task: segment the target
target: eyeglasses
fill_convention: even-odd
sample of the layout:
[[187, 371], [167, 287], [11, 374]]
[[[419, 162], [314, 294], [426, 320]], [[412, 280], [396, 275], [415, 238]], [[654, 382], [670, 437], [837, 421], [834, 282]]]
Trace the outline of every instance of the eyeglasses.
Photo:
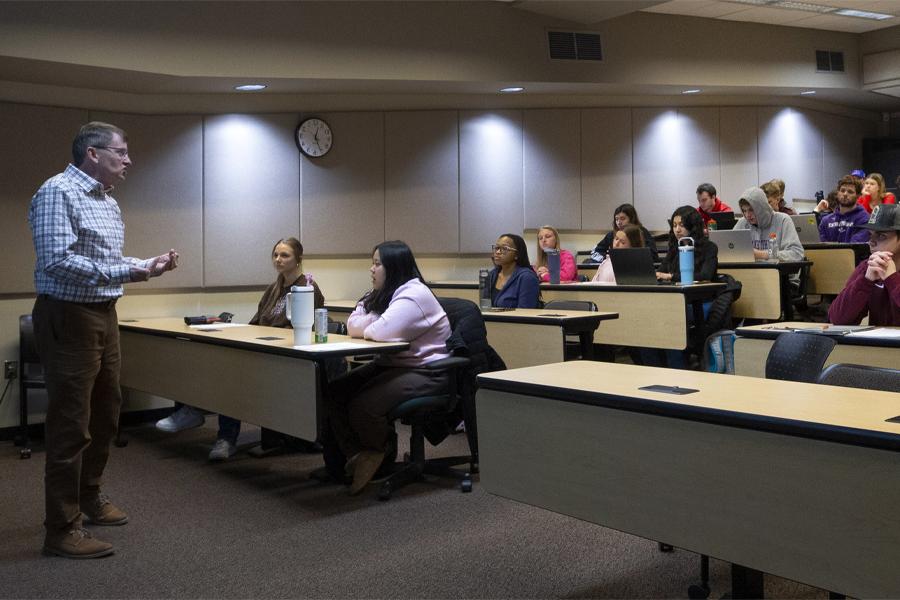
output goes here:
[[516, 252], [516, 249], [508, 246], [492, 245], [491, 247], [492, 253], [496, 254], [498, 253], [504, 255], [512, 252]]
[[122, 148], [106, 146], [92, 146], [96, 149], [104, 149], [109, 150], [115, 153], [118, 157], [123, 158], [128, 157], [129, 153], [127, 148]]

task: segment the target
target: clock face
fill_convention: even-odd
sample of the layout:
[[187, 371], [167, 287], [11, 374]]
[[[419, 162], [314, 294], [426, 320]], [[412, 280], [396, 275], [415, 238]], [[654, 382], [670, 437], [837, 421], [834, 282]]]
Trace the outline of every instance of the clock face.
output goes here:
[[295, 134], [295, 139], [298, 147], [302, 153], [310, 157], [320, 157], [326, 154], [331, 148], [333, 141], [331, 128], [326, 122], [318, 118], [310, 118], [301, 122], [297, 128]]

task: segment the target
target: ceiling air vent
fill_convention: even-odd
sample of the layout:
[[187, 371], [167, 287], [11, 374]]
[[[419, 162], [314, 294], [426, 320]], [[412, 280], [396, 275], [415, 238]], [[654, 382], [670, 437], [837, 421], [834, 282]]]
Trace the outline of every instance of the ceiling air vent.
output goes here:
[[581, 60], [602, 61], [600, 35], [595, 33], [548, 31], [550, 58], [556, 60]]
[[816, 64], [818, 72], [844, 72], [844, 57], [843, 52], [818, 50], [816, 52]]

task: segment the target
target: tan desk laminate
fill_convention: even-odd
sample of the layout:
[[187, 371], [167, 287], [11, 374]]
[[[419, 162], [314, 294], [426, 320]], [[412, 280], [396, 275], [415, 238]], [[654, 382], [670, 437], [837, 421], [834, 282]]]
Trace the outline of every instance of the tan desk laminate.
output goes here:
[[[741, 327], [736, 330], [738, 336], [734, 343], [735, 374], [756, 377], [765, 377], [765, 362], [775, 338], [781, 333], [795, 329], [817, 328], [823, 325], [819, 323], [799, 322], [780, 322], [775, 324]], [[900, 367], [900, 340], [890, 339], [861, 338], [853, 336], [834, 337], [837, 344], [825, 364], [848, 363], [896, 369]]]
[[734, 318], [748, 318], [772, 320], [782, 319], [782, 314], [787, 321], [793, 318], [793, 307], [790, 301], [789, 276], [800, 268], [806, 261], [774, 262], [760, 262], [751, 263], [719, 263], [717, 272], [730, 275], [742, 283], [741, 297], [732, 307]]
[[[856, 597], [900, 597], [900, 513], [900, 424], [885, 421], [900, 414], [900, 396], [890, 393], [619, 364], [577, 361], [482, 375], [477, 397], [481, 483], [488, 492], [763, 571]], [[653, 383], [701, 390], [683, 397], [637, 389]]]
[[[120, 321], [122, 360], [121, 385], [175, 401], [206, 409], [308, 440], [317, 439], [317, 407], [322, 385], [318, 362], [327, 357], [400, 351], [409, 347], [407, 343], [384, 344], [351, 339], [345, 336], [329, 335], [329, 343], [320, 345], [314, 352], [293, 348], [293, 331], [289, 329], [255, 326], [235, 327], [206, 332], [190, 328], [178, 317]], [[350, 341], [359, 344], [360, 350], [332, 350], [327, 346]], [[260, 337], [276, 337], [276, 340], [261, 340]]]
[[820, 243], [804, 245], [806, 257], [813, 262], [810, 273], [808, 293], [813, 294], [829, 294], [836, 295], [840, 293], [855, 268], [861, 260], [865, 260], [869, 254], [869, 244], [840, 244]]

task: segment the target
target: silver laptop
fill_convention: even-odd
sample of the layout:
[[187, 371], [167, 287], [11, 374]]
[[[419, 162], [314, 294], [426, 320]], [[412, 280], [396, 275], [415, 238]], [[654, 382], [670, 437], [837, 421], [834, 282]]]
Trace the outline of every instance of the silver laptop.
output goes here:
[[792, 215], [790, 217], [798, 234], [799, 240], [801, 244], [816, 243], [820, 241], [819, 232], [815, 213], [808, 213], [804, 214]]
[[709, 239], [717, 245], [718, 249], [718, 263], [741, 262], [754, 262], [755, 260], [751, 239], [751, 231], [747, 229], [721, 231], [717, 230], [709, 231]]

